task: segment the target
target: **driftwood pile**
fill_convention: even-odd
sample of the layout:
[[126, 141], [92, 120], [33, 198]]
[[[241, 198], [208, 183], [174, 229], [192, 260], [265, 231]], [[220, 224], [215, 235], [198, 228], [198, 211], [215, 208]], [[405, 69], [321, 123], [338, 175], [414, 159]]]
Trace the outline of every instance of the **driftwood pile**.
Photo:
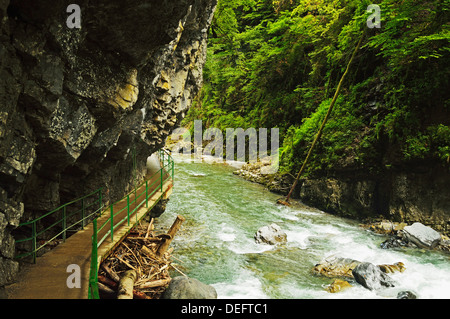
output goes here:
[[98, 280], [99, 290], [102, 298], [109, 299], [113, 298], [122, 299], [159, 299], [171, 281], [171, 277], [169, 273], [170, 267], [184, 275], [175, 265], [171, 260], [173, 248], [169, 248], [171, 242], [185, 219], [179, 215], [167, 233], [156, 235], [154, 231], [153, 218], [146, 228], [140, 226], [136, 227], [108, 258], [100, 265]]

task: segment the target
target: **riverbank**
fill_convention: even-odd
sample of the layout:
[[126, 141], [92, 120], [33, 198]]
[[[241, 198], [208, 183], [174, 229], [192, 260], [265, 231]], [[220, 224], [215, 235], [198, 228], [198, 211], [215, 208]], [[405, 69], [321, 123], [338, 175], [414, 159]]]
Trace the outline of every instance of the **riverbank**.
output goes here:
[[[331, 214], [361, 221], [371, 220], [375, 222], [385, 219], [410, 224], [418, 222], [430, 227], [447, 236], [450, 236], [450, 196], [445, 185], [448, 174], [437, 167], [426, 170], [411, 170], [415, 173], [408, 173], [397, 171], [392, 171], [381, 176], [373, 176], [366, 172], [343, 172], [322, 176], [317, 176], [301, 179], [293, 194], [293, 198], [297, 199], [306, 205], [314, 207]], [[234, 174], [248, 180], [262, 185], [271, 191], [284, 196], [288, 193], [294, 181], [295, 177], [289, 174], [261, 174], [261, 170], [266, 164], [262, 163], [244, 164]]]

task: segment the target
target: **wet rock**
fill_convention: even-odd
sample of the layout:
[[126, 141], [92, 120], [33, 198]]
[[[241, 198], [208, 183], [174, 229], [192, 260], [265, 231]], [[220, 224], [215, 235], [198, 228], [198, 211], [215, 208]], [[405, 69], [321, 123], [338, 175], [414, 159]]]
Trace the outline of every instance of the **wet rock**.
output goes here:
[[420, 223], [415, 223], [410, 226], [406, 226], [402, 231], [404, 236], [408, 241], [412, 242], [419, 247], [424, 248], [428, 248], [432, 249], [436, 247], [440, 243], [441, 239], [441, 235], [436, 231], [430, 227], [424, 225]]
[[406, 269], [405, 265], [401, 262], [399, 262], [392, 265], [385, 264], [379, 265], [377, 266], [385, 273], [390, 273], [401, 272], [401, 273], [405, 271]]
[[342, 277], [353, 278], [352, 270], [357, 266], [362, 262], [348, 258], [344, 258], [335, 256], [332, 256], [322, 261], [313, 268], [313, 273], [326, 276], [327, 277]]
[[370, 290], [378, 290], [384, 287], [395, 287], [395, 282], [385, 273], [378, 267], [368, 262], [364, 262], [355, 267], [352, 271], [353, 276], [358, 283], [362, 285], [366, 288]]
[[439, 246], [438, 244], [438, 249], [445, 252], [450, 252], [450, 241], [449, 237], [446, 236], [441, 234], [441, 240]]
[[352, 286], [351, 284], [344, 280], [339, 279], [335, 279], [327, 288], [326, 290], [330, 293], [337, 293], [349, 288], [353, 287]]
[[403, 228], [408, 225], [406, 223], [402, 223], [394, 222], [387, 220], [382, 220], [384, 221], [376, 222], [364, 225], [361, 225], [362, 227], [371, 231], [378, 234], [395, 234], [399, 231], [403, 229]]
[[386, 240], [382, 243], [380, 244], [380, 248], [385, 249], [399, 248], [406, 247], [411, 247], [412, 245], [408, 242], [402, 239], [401, 237], [397, 236], [392, 236]]
[[217, 293], [214, 287], [205, 284], [194, 278], [190, 278], [182, 276], [173, 279], [163, 294], [161, 298], [164, 299], [217, 299]]
[[417, 296], [413, 293], [410, 291], [402, 291], [397, 294], [397, 299], [417, 299]]
[[[387, 233], [391, 236], [379, 245], [381, 249], [392, 249], [408, 247], [413, 248], [437, 249], [446, 252], [450, 252], [450, 241], [447, 236], [436, 231], [431, 228], [420, 223], [415, 223], [410, 226], [404, 226], [406, 223], [400, 223], [394, 228], [392, 233]], [[361, 225], [365, 228], [373, 230], [378, 233], [384, 233], [373, 229], [375, 229], [372, 224], [370, 225]]]
[[262, 243], [273, 245], [274, 245], [287, 242], [287, 237], [286, 233], [282, 230], [280, 226], [274, 223], [270, 224], [272, 225], [261, 227], [256, 233], [254, 237], [256, 242], [261, 244]]
[[[275, 166], [270, 158], [269, 158], [253, 163], [248, 163], [244, 164], [241, 168], [233, 172], [234, 175], [237, 175], [246, 180], [263, 185], [270, 191], [278, 194], [287, 195], [289, 192], [294, 182], [295, 178], [290, 174], [279, 174], [276, 171]], [[299, 184], [292, 195], [292, 198], [298, 198], [298, 191], [300, 188]]]
[[[312, 270], [315, 274], [324, 276], [329, 277], [337, 277], [354, 278], [353, 271], [356, 267], [363, 263], [363, 262], [349, 258], [345, 258], [337, 256], [330, 256], [314, 266]], [[379, 270], [385, 273], [404, 272], [406, 269], [405, 265], [401, 262], [398, 262], [394, 264], [383, 264], [376, 266]]]

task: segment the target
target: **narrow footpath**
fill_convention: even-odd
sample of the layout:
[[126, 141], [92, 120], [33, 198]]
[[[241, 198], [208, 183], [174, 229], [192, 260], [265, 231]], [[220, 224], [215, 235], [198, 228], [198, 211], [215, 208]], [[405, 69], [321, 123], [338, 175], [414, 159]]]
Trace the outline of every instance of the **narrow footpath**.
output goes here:
[[[91, 261], [93, 226], [92, 221], [84, 228], [71, 236], [64, 242], [42, 256], [37, 258], [36, 264], [23, 265], [18, 282], [5, 288], [9, 299], [88, 299], [89, 278]], [[155, 184], [148, 190], [149, 194], [158, 189], [148, 200], [147, 205], [143, 204], [130, 218], [130, 225], [126, 222], [114, 231], [114, 240], [109, 235], [98, 249], [98, 264], [108, 256], [138, 222], [162, 199], [166, 199], [170, 196], [173, 185], [168, 173], [164, 174], [162, 190], [160, 173], [155, 176], [154, 168], [150, 168], [147, 173], [148, 185]], [[69, 288], [67, 284], [68, 279], [74, 271], [67, 268], [71, 265], [76, 265], [80, 267], [81, 273], [81, 288]], [[113, 206], [114, 213], [124, 210], [114, 218], [114, 224], [127, 217], [127, 210], [122, 209], [127, 206], [127, 196]], [[107, 207], [98, 219], [98, 226], [103, 225], [110, 216], [110, 206]], [[134, 202], [134, 195], [145, 192], [145, 184], [135, 191], [130, 192], [129, 202]], [[98, 238], [102, 238], [111, 227], [106, 227], [98, 233]], [[129, 207], [133, 209], [145, 200], [145, 195], [141, 199], [138, 195], [138, 202]]]

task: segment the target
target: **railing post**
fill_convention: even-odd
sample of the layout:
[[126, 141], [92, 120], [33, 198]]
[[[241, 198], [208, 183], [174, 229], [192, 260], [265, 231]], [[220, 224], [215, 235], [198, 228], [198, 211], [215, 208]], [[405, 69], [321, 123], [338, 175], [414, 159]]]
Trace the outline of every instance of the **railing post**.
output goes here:
[[63, 209], [63, 221], [62, 219], [63, 227], [62, 225], [63, 229], [63, 240], [65, 243], [66, 239], [66, 224], [67, 226], [66, 219], [66, 206], [64, 206]]
[[98, 283], [98, 249], [97, 244], [98, 246], [97, 240], [98, 242], [97, 235], [97, 219], [96, 217], [93, 221], [93, 232], [92, 241], [91, 264], [91, 268], [89, 280], [89, 299], [99, 299]]
[[114, 234], [114, 223], [113, 218], [114, 220], [114, 215], [113, 204], [111, 204], [110, 209], [111, 216], [110, 216], [111, 232], [111, 239], [113, 242]]
[[93, 220], [93, 235], [92, 240], [93, 238], [93, 245], [94, 251], [96, 254], [98, 246], [97, 245], [97, 241], [98, 241], [97, 237], [98, 233], [97, 235], [98, 230], [97, 225], [97, 218]]

